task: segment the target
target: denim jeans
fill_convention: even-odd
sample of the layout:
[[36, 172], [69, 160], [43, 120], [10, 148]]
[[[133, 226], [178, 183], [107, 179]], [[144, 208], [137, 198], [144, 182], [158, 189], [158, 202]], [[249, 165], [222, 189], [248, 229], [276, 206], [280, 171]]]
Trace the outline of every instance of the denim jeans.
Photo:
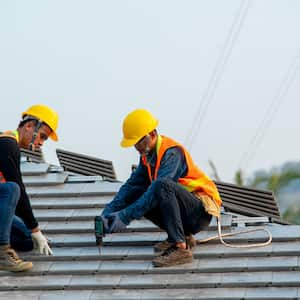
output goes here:
[[0, 183], [0, 245], [5, 245], [10, 244], [13, 249], [24, 251], [29, 251], [33, 249], [33, 242], [31, 236], [31, 232], [27, 228], [23, 221], [15, 215], [15, 209], [18, 202], [20, 196], [20, 192], [19, 187], [16, 183], [10, 182]]
[[26, 226], [22, 220], [18, 216], [14, 216], [13, 219], [11, 230], [10, 241], [11, 247], [16, 250], [23, 251], [31, 251], [33, 248], [33, 241], [31, 236], [31, 232]]
[[170, 243], [181, 242], [185, 242], [185, 236], [196, 233], [208, 226], [211, 220], [212, 216], [206, 212], [200, 200], [194, 195], [172, 180], [165, 178], [159, 179], [154, 182], [152, 187], [153, 193], [153, 200], [152, 209], [145, 214], [145, 217], [150, 220], [159, 227], [167, 232], [168, 236], [168, 240]]
[[20, 191], [19, 187], [16, 183], [10, 182], [0, 183], [0, 245], [5, 245], [9, 244], [12, 224], [15, 212], [16, 206], [18, 202], [20, 195]]

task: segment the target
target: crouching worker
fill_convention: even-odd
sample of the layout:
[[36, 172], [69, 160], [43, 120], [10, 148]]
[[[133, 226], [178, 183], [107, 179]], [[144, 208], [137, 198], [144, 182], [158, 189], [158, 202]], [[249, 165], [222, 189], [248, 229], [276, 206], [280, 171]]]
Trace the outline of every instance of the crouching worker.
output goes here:
[[51, 255], [52, 253], [46, 238], [41, 232], [32, 210], [29, 198], [26, 192], [22, 179], [20, 167], [20, 147], [30, 149], [40, 149], [49, 136], [52, 140], [57, 141], [56, 131], [58, 123], [58, 114], [50, 108], [44, 105], [34, 105], [22, 114], [22, 118], [16, 131], [6, 131], [0, 133], [0, 241], [0, 270], [19, 271], [24, 271], [32, 268], [32, 263], [23, 261], [20, 259], [14, 250], [27, 251], [31, 251], [35, 245], [41, 254]]
[[211, 220], [212, 216], [220, 213], [221, 200], [215, 184], [194, 164], [190, 155], [180, 144], [168, 137], [158, 134], [157, 129], [158, 121], [148, 110], [138, 109], [128, 114], [123, 123], [123, 139], [120, 143], [122, 147], [134, 146], [140, 155], [140, 161], [138, 166], [110, 203], [106, 205], [102, 213], [104, 224], [108, 233], [121, 232], [133, 219], [147, 218], [167, 233], [167, 239], [155, 245], [154, 250], [161, 253], [153, 261], [153, 265], [159, 267], [178, 265], [191, 262], [193, 258], [191, 248], [196, 244], [193, 235], [208, 226]]

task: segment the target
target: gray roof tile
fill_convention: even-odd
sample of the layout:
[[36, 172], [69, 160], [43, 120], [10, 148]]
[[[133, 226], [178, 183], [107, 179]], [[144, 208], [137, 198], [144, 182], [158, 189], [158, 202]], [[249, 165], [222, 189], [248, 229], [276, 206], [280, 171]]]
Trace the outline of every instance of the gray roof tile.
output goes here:
[[42, 174], [38, 176], [24, 176], [23, 181], [26, 187], [32, 186], [48, 186], [61, 184], [65, 183], [66, 179], [67, 179], [68, 175], [67, 173], [45, 173], [47, 174]]
[[[194, 261], [189, 264], [167, 268], [153, 268], [151, 261], [154, 257], [153, 244], [166, 238], [166, 234], [145, 219], [132, 222], [125, 233], [107, 235], [104, 239], [104, 246], [99, 250], [95, 245], [93, 230], [93, 219], [111, 199], [120, 186], [120, 182], [90, 181], [84, 182], [83, 178], [72, 183], [68, 182], [67, 174], [58, 168], [54, 174], [47, 164], [22, 163], [22, 169], [25, 175], [24, 180], [31, 198], [33, 208], [43, 230], [50, 239], [54, 255], [50, 256], [39, 255], [35, 252], [27, 253], [20, 253], [21, 257], [33, 260], [34, 268], [27, 273], [13, 274], [0, 271], [0, 299], [136, 299], [295, 299], [299, 296], [300, 276], [300, 227], [295, 225], [265, 224], [274, 237], [272, 244], [266, 247], [244, 249], [226, 248], [217, 240], [197, 246], [194, 250]], [[226, 240], [232, 243], [258, 242], [266, 239], [266, 233], [252, 233], [227, 238]], [[239, 231], [237, 227], [231, 226], [234, 222], [233, 215], [223, 215], [222, 223], [224, 232]], [[208, 229], [195, 236], [200, 239], [216, 234], [216, 225], [215, 220]], [[256, 228], [255, 224], [250, 228]]]
[[246, 298], [255, 299], [279, 299], [298, 299], [297, 294], [298, 293], [297, 288], [289, 287], [290, 288], [282, 287], [280, 288], [276, 287], [272, 287], [264, 288], [266, 287], [262, 288], [247, 288], [245, 294]]
[[49, 164], [45, 163], [37, 163], [25, 162], [21, 162], [21, 170], [22, 174], [24, 177], [32, 175], [36, 175], [37, 176], [42, 174], [46, 174], [50, 167]]

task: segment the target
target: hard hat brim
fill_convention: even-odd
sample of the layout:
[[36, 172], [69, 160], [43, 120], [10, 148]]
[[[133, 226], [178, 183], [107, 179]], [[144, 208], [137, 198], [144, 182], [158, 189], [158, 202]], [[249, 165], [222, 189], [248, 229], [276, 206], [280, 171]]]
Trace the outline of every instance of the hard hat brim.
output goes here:
[[122, 146], [120, 147], [126, 148], [134, 146], [138, 141], [140, 139], [127, 139], [123, 138], [120, 144]]
[[54, 141], [58, 141], [58, 136], [57, 135], [53, 130], [49, 137]]

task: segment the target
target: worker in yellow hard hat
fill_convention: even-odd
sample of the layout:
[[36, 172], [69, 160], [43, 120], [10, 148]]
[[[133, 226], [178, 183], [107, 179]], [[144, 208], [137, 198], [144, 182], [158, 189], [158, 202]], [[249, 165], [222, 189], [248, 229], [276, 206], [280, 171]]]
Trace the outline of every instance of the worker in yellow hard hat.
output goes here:
[[21, 260], [14, 250], [31, 251], [35, 245], [41, 254], [51, 255], [52, 251], [49, 246], [46, 237], [42, 234], [32, 210], [29, 198], [27, 194], [22, 180], [20, 168], [20, 147], [35, 150], [40, 149], [49, 136], [52, 140], [57, 141], [58, 114], [52, 109], [45, 105], [33, 105], [22, 113], [22, 118], [18, 126], [17, 130], [0, 132], [0, 270], [19, 271], [29, 270], [32, 266], [32, 263]]
[[101, 215], [106, 233], [121, 232], [133, 219], [147, 218], [167, 233], [167, 240], [160, 242], [154, 246], [154, 250], [162, 252], [153, 261], [153, 266], [169, 266], [191, 262], [193, 257], [191, 249], [195, 242], [193, 235], [209, 224], [213, 215], [218, 216], [220, 212], [221, 200], [217, 188], [211, 179], [195, 165], [189, 153], [182, 145], [170, 138], [159, 134], [157, 130], [158, 120], [148, 111], [144, 109], [137, 109], [127, 115], [123, 123], [123, 138], [121, 142], [121, 147], [129, 147], [134, 146], [140, 155], [140, 161], [138, 166], [110, 203], [106, 205]]

